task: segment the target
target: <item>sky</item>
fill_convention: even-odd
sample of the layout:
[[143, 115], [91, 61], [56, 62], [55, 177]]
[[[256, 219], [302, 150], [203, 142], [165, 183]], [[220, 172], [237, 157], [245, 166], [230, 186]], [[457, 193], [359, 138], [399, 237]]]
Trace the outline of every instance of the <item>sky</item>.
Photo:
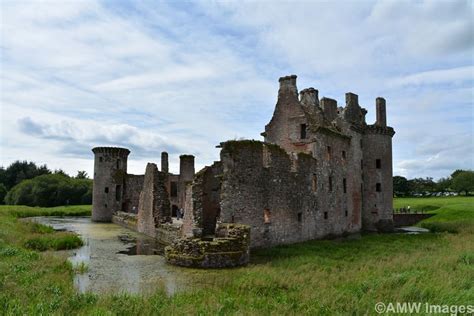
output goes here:
[[147, 162], [159, 163], [161, 151], [169, 151], [171, 172], [178, 172], [180, 153], [196, 155], [196, 170], [219, 159], [218, 143], [230, 139], [262, 139], [260, 134], [270, 119], [276, 102], [279, 76], [298, 74], [298, 90], [313, 87], [319, 90], [319, 95], [334, 98], [343, 107], [346, 92], [358, 93], [360, 104], [368, 110], [367, 120], [370, 125], [375, 121], [375, 98], [381, 96], [387, 99], [387, 121], [396, 131], [393, 141], [394, 174], [409, 177], [446, 177], [456, 169], [474, 169], [474, 1], [202, 1], [41, 1], [1, 0], [0, 165], [7, 166], [17, 159], [33, 161], [75, 175], [79, 169], [93, 175], [93, 155], [90, 149], [96, 146], [121, 146], [131, 149], [128, 166], [129, 173], [143, 174]]

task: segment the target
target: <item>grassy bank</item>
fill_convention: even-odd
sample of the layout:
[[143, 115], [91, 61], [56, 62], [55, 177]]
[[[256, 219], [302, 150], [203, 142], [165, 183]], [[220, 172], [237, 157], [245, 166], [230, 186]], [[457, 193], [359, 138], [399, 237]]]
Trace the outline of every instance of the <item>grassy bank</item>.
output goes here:
[[424, 211], [422, 212], [434, 214], [434, 216], [421, 222], [418, 225], [422, 227], [427, 228], [434, 232], [441, 232], [445, 231], [453, 233], [457, 233], [460, 229], [474, 233], [474, 197], [461, 197], [440, 197], [418, 198], [399, 198], [394, 200], [394, 208], [400, 208], [410, 206], [411, 210]]
[[[374, 305], [378, 302], [428, 302], [432, 304], [468, 304], [474, 302], [474, 239], [472, 217], [474, 199], [454, 198], [403, 199], [395, 201], [401, 206], [437, 206], [431, 211], [439, 213], [430, 219], [430, 223], [451, 223], [457, 227], [457, 233], [448, 233], [413, 235], [388, 234], [384, 235], [366, 235], [356, 240], [314, 241], [253, 252], [251, 264], [247, 267], [227, 270], [210, 270], [202, 280], [203, 287], [169, 297], [160, 292], [148, 297], [125, 295], [111, 295], [75, 294], [72, 284], [72, 267], [65, 262], [65, 258], [49, 252], [39, 252], [26, 249], [20, 239], [27, 238], [28, 232], [17, 220], [12, 209], [0, 208], [0, 309], [7, 314], [94, 314], [98, 315], [115, 314], [125, 315], [174, 314], [320, 314], [324, 315], [345, 314], [374, 314]], [[47, 208], [38, 212], [50, 212]]]

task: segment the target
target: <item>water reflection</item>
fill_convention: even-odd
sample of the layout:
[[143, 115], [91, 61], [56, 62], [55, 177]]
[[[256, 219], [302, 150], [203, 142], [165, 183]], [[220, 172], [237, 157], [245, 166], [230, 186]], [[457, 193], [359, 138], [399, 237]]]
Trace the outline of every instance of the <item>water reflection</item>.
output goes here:
[[200, 272], [167, 265], [163, 256], [163, 245], [159, 244], [155, 240], [117, 225], [109, 223], [92, 223], [89, 217], [37, 217], [32, 220], [51, 226], [55, 229], [73, 231], [79, 234], [84, 242], [84, 246], [73, 251], [69, 259], [74, 266], [84, 263], [88, 268], [85, 273], [75, 275], [74, 284], [78, 291], [82, 293], [89, 291], [97, 293], [112, 292], [124, 292], [138, 294], [150, 294], [161, 288], [169, 295], [193, 286], [193, 276], [204, 272]]

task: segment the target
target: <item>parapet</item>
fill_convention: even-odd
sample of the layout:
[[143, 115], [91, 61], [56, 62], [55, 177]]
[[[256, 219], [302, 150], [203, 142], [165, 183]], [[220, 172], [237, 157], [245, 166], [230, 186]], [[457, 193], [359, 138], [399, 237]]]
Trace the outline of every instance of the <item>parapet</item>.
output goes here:
[[126, 148], [116, 147], [96, 147], [92, 149], [92, 150], [94, 154], [102, 153], [105, 154], [110, 154], [118, 156], [127, 156], [130, 154], [130, 150]]

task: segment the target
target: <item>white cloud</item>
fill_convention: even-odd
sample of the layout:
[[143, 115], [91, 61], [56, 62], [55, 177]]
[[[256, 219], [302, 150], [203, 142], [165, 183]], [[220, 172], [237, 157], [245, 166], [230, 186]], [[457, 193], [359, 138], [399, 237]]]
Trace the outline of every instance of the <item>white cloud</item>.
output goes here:
[[[410, 176], [443, 176], [446, 171], [439, 167], [472, 166], [472, 160], [460, 160], [448, 154], [454, 150], [473, 156], [472, 148], [453, 141], [450, 137], [473, 138], [472, 88], [473, 6], [469, 1], [444, 2], [436, 1], [403, 2], [399, 1], [361, 2], [186, 2], [136, 3], [85, 1], [3, 2], [1, 30], [2, 69], [1, 76], [2, 163], [6, 164], [15, 159], [36, 159], [73, 172], [77, 165], [84, 166], [93, 145], [114, 144], [132, 147], [132, 172], [141, 172], [147, 160], [155, 161], [159, 151], [167, 147], [195, 154], [199, 167], [218, 159], [218, 150], [213, 147], [225, 139], [242, 137], [257, 138], [273, 112], [279, 76], [296, 72], [299, 87], [315, 86], [321, 95], [337, 98], [341, 104], [347, 91], [359, 92], [361, 103], [369, 109], [368, 119], [373, 121], [375, 96], [386, 96], [388, 106], [388, 120], [397, 130], [394, 140], [395, 170]], [[177, 168], [177, 152], [171, 158], [171, 166]], [[447, 134], [438, 142], [440, 130]]]
[[392, 84], [400, 86], [415, 85], [438, 84], [442, 83], [453, 84], [457, 84], [465, 82], [474, 80], [474, 66], [466, 66], [464, 67], [460, 67], [449, 69], [435, 70], [429, 71], [413, 74], [406, 76], [397, 78], [392, 80]]

